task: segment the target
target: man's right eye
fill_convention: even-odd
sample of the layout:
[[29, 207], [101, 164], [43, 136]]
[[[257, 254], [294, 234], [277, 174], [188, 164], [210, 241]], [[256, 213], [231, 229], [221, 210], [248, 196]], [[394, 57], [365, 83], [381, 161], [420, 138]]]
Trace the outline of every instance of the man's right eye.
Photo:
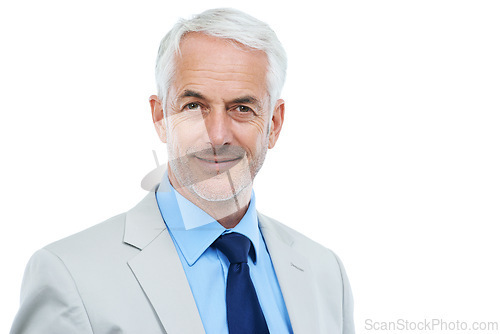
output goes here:
[[192, 110], [197, 109], [199, 108], [199, 104], [197, 103], [190, 103], [186, 105], [185, 108], [186, 109]]

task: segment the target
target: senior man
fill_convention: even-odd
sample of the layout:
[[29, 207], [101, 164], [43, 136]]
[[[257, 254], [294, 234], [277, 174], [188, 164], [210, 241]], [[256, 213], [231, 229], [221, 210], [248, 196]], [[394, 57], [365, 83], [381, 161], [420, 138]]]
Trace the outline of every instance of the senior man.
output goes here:
[[64, 334], [75, 333], [231, 333], [353, 333], [352, 298], [347, 276], [341, 263], [334, 253], [278, 222], [257, 212], [252, 184], [264, 161], [268, 149], [274, 146], [279, 136], [284, 117], [284, 101], [279, 98], [286, 71], [286, 55], [274, 32], [265, 24], [246, 14], [232, 9], [215, 9], [177, 23], [161, 42], [156, 67], [158, 94], [150, 97], [150, 104], [154, 124], [160, 138], [167, 146], [169, 160], [167, 171], [158, 186], [132, 209], [91, 228], [45, 247], [36, 253], [28, 264], [23, 282], [20, 309], [10, 333]]

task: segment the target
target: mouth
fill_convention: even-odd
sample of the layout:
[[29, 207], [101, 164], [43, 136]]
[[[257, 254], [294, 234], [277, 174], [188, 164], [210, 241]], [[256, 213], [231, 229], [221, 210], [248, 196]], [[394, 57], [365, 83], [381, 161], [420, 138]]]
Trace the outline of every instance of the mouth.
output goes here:
[[231, 157], [213, 156], [213, 155], [209, 157], [207, 156], [195, 156], [198, 163], [203, 170], [211, 173], [220, 174], [230, 169], [236, 165], [241, 161], [242, 157]]
[[232, 168], [239, 164], [246, 156], [246, 152], [242, 147], [233, 145], [221, 145], [197, 150], [187, 154], [193, 164], [198, 171], [206, 176], [211, 175], [218, 175], [227, 172]]
[[242, 158], [240, 157], [217, 157], [213, 156], [209, 157], [202, 157], [196, 156], [196, 158], [202, 161], [210, 163], [226, 163], [236, 161], [238, 161]]

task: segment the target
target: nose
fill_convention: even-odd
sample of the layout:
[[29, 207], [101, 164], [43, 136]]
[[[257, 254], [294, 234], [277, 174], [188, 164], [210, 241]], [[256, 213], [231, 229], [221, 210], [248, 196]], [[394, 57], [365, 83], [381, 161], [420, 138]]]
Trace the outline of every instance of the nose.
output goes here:
[[232, 144], [231, 143], [233, 139], [233, 134], [231, 126], [232, 121], [225, 108], [221, 107], [213, 110], [205, 117], [205, 125], [210, 142], [214, 146], [219, 146], [228, 144]]

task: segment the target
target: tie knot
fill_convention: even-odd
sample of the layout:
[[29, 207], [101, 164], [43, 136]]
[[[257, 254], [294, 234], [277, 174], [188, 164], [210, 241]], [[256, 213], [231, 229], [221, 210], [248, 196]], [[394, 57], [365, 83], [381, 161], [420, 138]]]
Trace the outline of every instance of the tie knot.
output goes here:
[[231, 264], [242, 263], [247, 263], [248, 256], [251, 244], [249, 239], [245, 236], [241, 234], [237, 233], [228, 233], [221, 236], [215, 240], [212, 246], [220, 250], [227, 257]]

